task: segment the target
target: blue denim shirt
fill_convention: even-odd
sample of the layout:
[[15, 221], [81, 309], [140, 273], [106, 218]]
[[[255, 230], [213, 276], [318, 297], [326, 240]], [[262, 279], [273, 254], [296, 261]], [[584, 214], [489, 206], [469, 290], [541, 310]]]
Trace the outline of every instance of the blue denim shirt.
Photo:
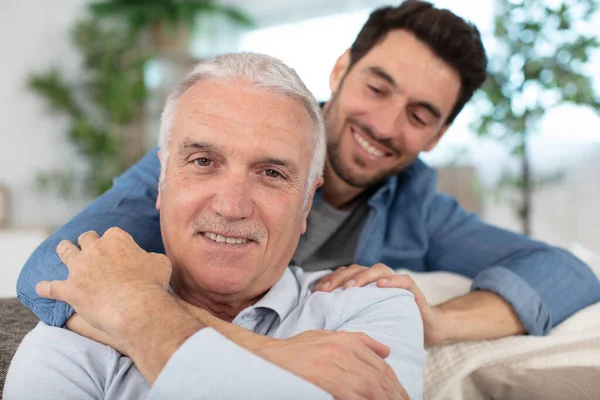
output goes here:
[[[529, 334], [542, 335], [575, 312], [600, 300], [600, 283], [589, 267], [566, 251], [532, 240], [524, 236], [485, 224], [474, 215], [466, 212], [448, 195], [436, 193], [437, 176], [435, 171], [418, 159], [399, 175], [391, 178], [369, 200], [370, 212], [359, 238], [355, 258], [357, 264], [367, 265], [382, 262], [395, 269], [404, 268], [416, 271], [450, 271], [473, 279], [472, 289], [488, 290], [498, 294], [511, 304]], [[74, 311], [68, 304], [38, 297], [34, 286], [41, 280], [67, 279], [68, 271], [55, 252], [56, 245], [65, 238], [75, 241], [80, 234], [91, 229], [101, 234], [113, 225], [128, 231], [138, 244], [147, 251], [164, 252], [160, 231], [159, 215], [155, 207], [158, 187], [159, 165], [156, 148], [113, 182], [113, 187], [40, 245], [26, 263], [18, 279], [17, 290], [19, 299], [47, 324], [61, 327]], [[318, 194], [313, 201], [321, 201]]]

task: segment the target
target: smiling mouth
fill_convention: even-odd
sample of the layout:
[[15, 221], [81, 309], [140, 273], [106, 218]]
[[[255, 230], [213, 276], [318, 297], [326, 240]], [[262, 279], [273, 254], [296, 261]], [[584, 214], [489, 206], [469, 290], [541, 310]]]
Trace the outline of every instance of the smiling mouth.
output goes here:
[[361, 135], [359, 133], [355, 128], [351, 126], [351, 132], [355, 140], [361, 149], [371, 156], [375, 158], [382, 158], [391, 155], [391, 154], [383, 151], [373, 146]]
[[238, 245], [247, 243], [252, 240], [246, 238], [232, 237], [228, 237], [218, 234], [211, 232], [202, 232], [202, 235], [208, 239], [213, 241], [217, 243], [221, 243], [231, 245]]

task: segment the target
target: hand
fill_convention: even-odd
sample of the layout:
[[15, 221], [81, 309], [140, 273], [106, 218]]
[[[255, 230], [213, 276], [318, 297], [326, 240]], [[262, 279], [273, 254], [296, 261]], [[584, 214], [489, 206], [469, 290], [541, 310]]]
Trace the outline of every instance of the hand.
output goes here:
[[347, 267], [340, 267], [330, 274], [325, 276], [319, 280], [312, 291], [330, 291], [341, 286], [345, 288], [356, 287], [361, 287], [373, 282], [377, 282], [377, 287], [388, 288], [401, 288], [410, 291], [414, 296], [424, 324], [424, 337], [426, 345], [434, 345], [446, 342], [446, 332], [447, 324], [444, 319], [444, 314], [440, 308], [429, 305], [426, 300], [423, 294], [414, 281], [409, 275], [401, 274], [397, 274], [394, 270], [382, 263], [378, 263], [371, 267], [367, 267], [354, 264]]
[[429, 305], [422, 292], [411, 277], [405, 274], [396, 274], [395, 276], [378, 280], [377, 286], [383, 288], [399, 288], [407, 290], [413, 294], [423, 320], [424, 328], [424, 337], [425, 345], [435, 345], [445, 343], [447, 335], [446, 331], [450, 325], [446, 320], [443, 311], [438, 307]]
[[91, 326], [115, 338], [126, 336], [125, 330], [130, 323], [131, 312], [136, 310], [139, 305], [143, 305], [148, 297], [166, 295], [171, 274], [171, 264], [165, 256], [146, 252], [137, 245], [129, 234], [117, 228], [111, 228], [100, 238], [96, 232], [90, 231], [78, 236], [79, 248], [67, 240], [61, 242], [57, 247], [58, 254], [69, 270], [69, 278], [65, 281], [40, 282], [36, 287], [38, 294], [43, 297], [64, 301], [72, 305], [76, 312]]
[[352, 287], [361, 287], [373, 282], [383, 279], [395, 276], [396, 274], [394, 270], [382, 263], [377, 263], [371, 267], [367, 267], [356, 264], [348, 266], [341, 266], [331, 273], [321, 278], [314, 287], [312, 291], [324, 291], [328, 292], [342, 286], [346, 289]]
[[339, 400], [352, 399], [396, 399], [408, 400], [408, 396], [392, 369], [383, 359], [389, 355], [389, 348], [362, 333], [319, 331], [309, 331], [287, 339], [272, 339], [265, 347], [253, 351], [256, 355], [318, 386]]

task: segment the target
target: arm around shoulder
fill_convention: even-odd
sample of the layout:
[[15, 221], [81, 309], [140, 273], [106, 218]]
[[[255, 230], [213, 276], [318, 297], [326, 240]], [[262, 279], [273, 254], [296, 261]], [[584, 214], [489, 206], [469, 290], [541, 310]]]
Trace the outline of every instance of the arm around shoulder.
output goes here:
[[74, 311], [68, 304], [39, 297], [35, 290], [36, 284], [43, 280], [65, 280], [68, 275], [67, 269], [56, 253], [56, 247], [60, 241], [67, 239], [76, 243], [80, 234], [92, 230], [101, 235], [108, 229], [116, 226], [130, 233], [138, 244], [147, 251], [156, 252], [164, 252], [161, 238], [158, 212], [155, 207], [158, 190], [159, 163], [157, 149], [153, 149], [136, 164], [115, 180], [112, 188], [94, 201], [70, 221], [47, 238], [32, 254], [22, 269], [17, 282], [17, 294], [22, 303], [33, 311], [42, 321], [52, 326], [63, 326]]
[[473, 289], [486, 290], [498, 295], [511, 305], [528, 333], [539, 335], [548, 333], [551, 328], [579, 310], [600, 300], [600, 283], [588, 266], [566, 251], [529, 238], [525, 236], [486, 224], [476, 216], [463, 210], [453, 198], [444, 194], [435, 194], [426, 205], [426, 229], [428, 233], [429, 247], [426, 257], [427, 269], [455, 272], [473, 279]]

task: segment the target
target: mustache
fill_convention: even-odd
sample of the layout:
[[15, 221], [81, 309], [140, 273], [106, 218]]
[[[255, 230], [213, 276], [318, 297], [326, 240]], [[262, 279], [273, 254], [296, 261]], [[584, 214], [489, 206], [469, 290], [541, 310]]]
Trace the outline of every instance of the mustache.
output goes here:
[[401, 150], [396, 147], [390, 138], [381, 138], [376, 134], [374, 129], [353, 117], [348, 117], [347, 121], [356, 127], [360, 130], [366, 135], [374, 141], [378, 143], [390, 151], [393, 155], [400, 155]]
[[199, 216], [193, 222], [192, 227], [194, 234], [197, 235], [203, 232], [213, 232], [228, 237], [232, 237], [248, 239], [257, 242], [261, 242], [265, 240], [267, 236], [266, 230], [262, 227], [254, 223], [246, 221], [228, 221], [220, 217]]

